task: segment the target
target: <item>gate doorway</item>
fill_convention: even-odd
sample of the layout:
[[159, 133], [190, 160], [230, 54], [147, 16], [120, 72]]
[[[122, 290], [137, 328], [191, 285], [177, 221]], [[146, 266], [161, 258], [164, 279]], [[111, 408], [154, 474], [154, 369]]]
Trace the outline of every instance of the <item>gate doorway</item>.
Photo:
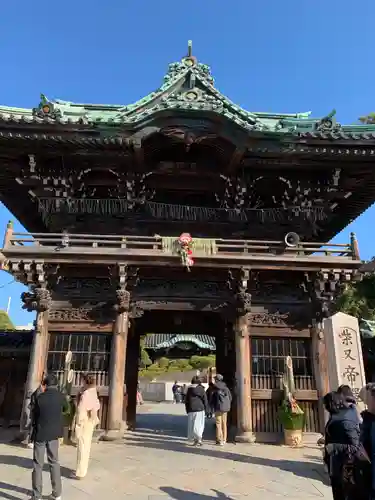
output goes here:
[[[145, 335], [150, 334], [167, 335], [172, 339], [177, 336], [200, 336], [206, 338], [211, 338], [215, 349], [215, 360], [216, 370], [223, 374], [229, 386], [234, 379], [235, 369], [235, 361], [228, 363], [228, 356], [230, 356], [230, 346], [227, 340], [227, 326], [220, 314], [197, 311], [188, 312], [172, 311], [150, 311], [145, 313], [143, 317], [136, 320], [129, 332], [127, 347], [126, 370], [125, 381], [127, 392], [127, 403], [126, 420], [130, 429], [135, 429], [136, 425], [137, 403], [137, 389], [140, 383], [144, 386], [145, 380], [139, 377], [141, 353], [141, 344]], [[196, 374], [198, 369], [193, 366], [191, 370], [187, 369], [183, 371], [166, 371], [165, 376], [156, 376], [147, 383], [158, 386], [154, 389], [170, 392], [174, 381], [177, 380], [182, 383], [188, 385], [191, 381], [192, 376]], [[204, 372], [205, 381], [209, 381]]]

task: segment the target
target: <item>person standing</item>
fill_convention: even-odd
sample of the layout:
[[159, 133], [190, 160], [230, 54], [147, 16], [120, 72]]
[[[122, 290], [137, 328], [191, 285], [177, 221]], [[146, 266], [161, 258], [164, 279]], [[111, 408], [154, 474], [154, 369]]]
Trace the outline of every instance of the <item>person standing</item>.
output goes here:
[[173, 402], [174, 404], [181, 403], [182, 396], [181, 393], [182, 388], [181, 387], [178, 383], [177, 379], [174, 383], [174, 384], [172, 387], [173, 398]]
[[46, 451], [50, 472], [52, 491], [52, 498], [55, 500], [61, 500], [62, 486], [60, 465], [58, 460], [59, 440], [63, 435], [63, 411], [66, 403], [66, 399], [58, 389], [58, 382], [56, 377], [52, 374], [45, 377], [42, 383], [42, 392], [36, 397], [33, 410], [32, 431], [31, 435], [34, 443], [33, 452], [32, 495], [31, 500], [42, 500], [42, 473]]
[[198, 376], [194, 376], [190, 385], [187, 390], [185, 402], [185, 406], [188, 419], [188, 443], [197, 446], [201, 446], [205, 423], [205, 416], [209, 411], [207, 398], [205, 390]]
[[325, 448], [324, 461], [327, 467], [331, 483], [333, 498], [335, 500], [353, 500], [358, 498], [358, 485], [356, 479], [356, 470], [358, 466], [356, 459], [360, 445], [360, 433], [358, 417], [353, 411], [344, 397], [336, 392], [331, 392], [324, 396], [323, 401], [324, 406], [329, 415], [329, 419], [326, 425], [325, 432]]
[[230, 390], [224, 381], [222, 375], [216, 374], [211, 399], [211, 408], [215, 414], [216, 428], [216, 443], [221, 446], [225, 445], [227, 441], [227, 424], [228, 426], [227, 417], [228, 413], [231, 409], [232, 397]]
[[98, 412], [100, 408], [100, 404], [94, 378], [91, 374], [84, 376], [84, 389], [81, 395], [78, 403], [76, 417], [75, 434], [77, 442], [77, 456], [76, 471], [73, 477], [76, 479], [82, 479], [86, 476], [88, 469], [91, 447], [94, 430], [99, 423]]
[[367, 407], [361, 414], [363, 421], [361, 427], [360, 441], [369, 458], [369, 463], [362, 464], [362, 484], [364, 492], [361, 496], [357, 495], [357, 498], [365, 498], [368, 500], [373, 500], [375, 497], [375, 383], [369, 383], [362, 388], [359, 394], [359, 398], [364, 402]]

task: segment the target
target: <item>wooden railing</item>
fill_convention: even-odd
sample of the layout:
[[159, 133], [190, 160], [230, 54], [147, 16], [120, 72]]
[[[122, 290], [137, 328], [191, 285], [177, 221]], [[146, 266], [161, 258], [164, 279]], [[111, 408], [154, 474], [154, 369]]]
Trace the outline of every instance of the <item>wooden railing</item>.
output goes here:
[[[165, 245], [165, 240], [173, 240], [173, 238], [163, 238], [159, 236], [103, 235], [56, 233], [18, 233], [13, 231], [13, 227], [8, 224], [4, 239], [3, 250], [25, 247], [39, 248], [62, 251], [66, 249], [74, 250], [99, 249], [117, 250], [132, 254], [174, 254], [174, 250]], [[250, 255], [292, 255], [300, 257], [312, 255], [332, 257], [340, 257], [355, 260], [359, 260], [358, 244], [353, 234], [349, 244], [336, 244], [317, 242], [300, 242], [294, 247], [287, 246], [284, 241], [241, 240], [233, 239], [199, 239], [193, 250], [195, 256], [215, 255], [222, 256], [235, 254], [239, 256]], [[203, 247], [202, 243], [207, 242], [208, 253]]]

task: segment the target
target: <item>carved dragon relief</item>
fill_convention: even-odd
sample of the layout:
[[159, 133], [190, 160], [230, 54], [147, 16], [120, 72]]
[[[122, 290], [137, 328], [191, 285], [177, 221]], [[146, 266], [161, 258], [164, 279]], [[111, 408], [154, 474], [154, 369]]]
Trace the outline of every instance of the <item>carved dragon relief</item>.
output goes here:
[[290, 313], [282, 313], [278, 312], [274, 313], [265, 312], [263, 313], [251, 313], [249, 320], [250, 325], [255, 326], [269, 326], [282, 327], [286, 327], [290, 326]]

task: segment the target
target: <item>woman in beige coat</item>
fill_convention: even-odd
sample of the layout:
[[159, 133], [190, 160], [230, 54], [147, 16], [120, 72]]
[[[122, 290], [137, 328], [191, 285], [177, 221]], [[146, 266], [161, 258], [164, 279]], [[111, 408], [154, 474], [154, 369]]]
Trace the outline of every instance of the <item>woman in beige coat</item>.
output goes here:
[[88, 468], [91, 447], [94, 429], [99, 424], [98, 412], [100, 408], [100, 404], [97, 393], [94, 377], [90, 375], [86, 375], [84, 378], [84, 389], [79, 400], [77, 408], [75, 431], [75, 435], [77, 440], [77, 462], [75, 476], [76, 479], [82, 479], [86, 476]]

